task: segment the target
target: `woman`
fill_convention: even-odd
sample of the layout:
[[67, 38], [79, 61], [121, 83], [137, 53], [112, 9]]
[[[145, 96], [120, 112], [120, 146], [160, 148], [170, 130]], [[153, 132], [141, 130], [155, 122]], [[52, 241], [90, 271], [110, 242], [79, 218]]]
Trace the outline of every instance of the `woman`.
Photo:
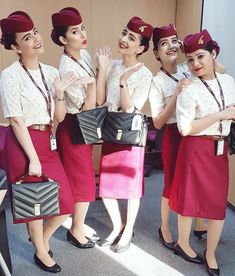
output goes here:
[[[177, 98], [183, 87], [190, 83], [189, 77], [191, 77], [191, 74], [185, 64], [177, 65], [177, 60], [180, 49], [180, 45], [176, 30], [173, 24], [153, 29], [153, 38], [154, 54], [156, 58], [161, 64], [161, 70], [153, 79], [149, 96], [150, 105], [151, 107], [154, 126], [159, 129], [163, 127], [166, 124], [167, 125], [164, 133], [162, 147], [162, 155], [164, 167], [164, 186], [161, 204], [161, 214], [162, 224], [158, 231], [160, 240], [165, 247], [171, 250], [174, 248], [174, 244], [170, 229], [170, 208], [168, 204], [174, 173], [178, 148], [182, 137], [177, 128], [175, 111]], [[194, 234], [199, 237], [206, 233], [205, 226], [202, 219], [196, 219]]]
[[76, 84], [70, 86], [66, 91], [64, 99], [66, 103], [67, 113], [64, 119], [59, 125], [57, 129], [58, 148], [62, 162], [70, 183], [75, 203], [71, 229], [67, 233], [67, 240], [77, 247], [85, 249], [94, 247], [94, 241], [100, 238], [95, 235], [88, 240], [85, 233], [84, 224], [85, 218], [89, 207], [89, 203], [95, 200], [95, 180], [92, 153], [92, 145], [84, 144], [73, 144], [71, 140], [73, 128], [73, 115], [82, 111], [95, 108], [96, 104], [96, 89], [95, 74], [93, 70], [90, 56], [86, 50], [87, 46], [87, 37], [85, 27], [82, 21], [81, 15], [77, 9], [71, 7], [67, 7], [52, 15], [52, 20], [53, 28], [51, 36], [53, 41], [58, 45], [65, 49], [60, 62], [59, 71], [62, 76], [71, 71], [80, 78], [80, 86]]
[[170, 196], [170, 207], [178, 213], [178, 222], [179, 238], [174, 248], [174, 252], [190, 262], [197, 263], [203, 263], [202, 258], [194, 252], [189, 243], [189, 238], [192, 220], [193, 217], [208, 218], [207, 237], [207, 247], [204, 254], [207, 270], [209, 275], [219, 275], [220, 271], [218, 265], [215, 255], [215, 251], [223, 228], [226, 208], [227, 204], [228, 180], [228, 171], [227, 148], [226, 138], [229, 133], [230, 129], [231, 120], [235, 118], [235, 87], [234, 80], [227, 74], [222, 75], [214, 72], [214, 61], [219, 52], [218, 44], [213, 40], [206, 29], [198, 33], [186, 36], [184, 40], [184, 49], [186, 56], [189, 69], [195, 77], [190, 85], [182, 91], [178, 97], [176, 110], [177, 116], [177, 122], [180, 133], [184, 136], [181, 141], [179, 148], [172, 190]]
[[[73, 211], [73, 199], [69, 184], [57, 152], [50, 149], [50, 141], [52, 124], [54, 111], [56, 116], [62, 107], [59, 100], [65, 89], [77, 79], [71, 72], [65, 76], [63, 81], [59, 80], [59, 75], [56, 69], [50, 66], [38, 62], [38, 56], [44, 52], [42, 38], [34, 25], [32, 20], [28, 14], [22, 11], [17, 11], [12, 13], [7, 17], [1, 20], [2, 39], [1, 42], [7, 50], [12, 50], [19, 56], [19, 60], [15, 62], [1, 72], [1, 92], [4, 116], [9, 119], [10, 126], [6, 134], [5, 150], [6, 160], [6, 169], [10, 192], [11, 194], [11, 184], [16, 182], [18, 178], [28, 172], [30, 176], [28, 181], [35, 181], [35, 177], [40, 177], [43, 172], [51, 178], [57, 180], [60, 186], [59, 190], [60, 216], [52, 217], [47, 217], [47, 223], [43, 228], [43, 217], [38, 217], [34, 219], [22, 220], [14, 220], [14, 223], [27, 223], [28, 230], [30, 238], [36, 250], [34, 257], [36, 264], [42, 269], [46, 271], [55, 273], [61, 270], [60, 266], [52, 259], [52, 253], [49, 249], [49, 239], [56, 230]], [[55, 95], [55, 102], [52, 100]]]
[[[129, 145], [123, 145], [104, 143], [102, 147], [102, 151], [100, 167], [100, 180], [99, 193], [110, 216], [113, 226], [113, 230], [110, 235], [99, 243], [100, 246], [105, 246], [112, 245], [115, 241], [119, 240], [114, 248], [114, 252], [119, 253], [129, 248], [133, 234], [133, 229], [137, 214], [139, 209], [140, 199], [143, 195], [143, 169], [144, 147], [137, 147]], [[152, 26], [141, 19], [137, 17], [133, 17], [124, 29], [119, 39], [118, 50], [122, 56], [122, 60], [116, 60], [112, 62], [111, 69], [107, 72], [108, 58], [105, 60], [105, 56], [109, 57], [109, 52], [106, 48], [101, 50], [97, 53], [99, 65], [99, 78], [97, 86], [97, 103], [102, 106], [105, 102], [110, 111], [119, 111], [119, 110], [130, 113], [139, 112], [147, 99], [152, 76], [150, 71], [138, 61], [138, 56], [147, 51], [149, 47], [149, 41], [152, 35]], [[127, 210], [127, 220], [124, 229], [122, 221], [117, 199], [128, 199]], [[107, 74], [107, 84], [105, 81]], [[106, 94], [105, 91], [105, 83], [106, 85]]]

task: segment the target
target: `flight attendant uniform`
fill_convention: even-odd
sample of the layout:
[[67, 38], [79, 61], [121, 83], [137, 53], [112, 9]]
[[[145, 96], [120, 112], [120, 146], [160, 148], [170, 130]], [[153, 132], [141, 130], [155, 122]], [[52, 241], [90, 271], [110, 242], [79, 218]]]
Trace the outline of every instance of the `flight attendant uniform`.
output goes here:
[[[187, 77], [191, 76], [190, 72], [187, 70], [187, 66], [181, 65], [177, 65], [177, 72], [174, 74], [170, 74], [170, 76], [161, 70], [153, 78], [150, 91], [149, 98], [153, 120], [155, 118], [164, 110], [175, 91], [178, 81]], [[166, 123], [166, 127], [164, 133], [162, 143], [162, 156], [164, 172], [164, 182], [163, 197], [167, 198], [169, 199], [175, 168], [176, 161], [178, 148], [182, 137], [178, 130], [176, 122], [176, 111], [174, 110]]]
[[[229, 133], [230, 129], [231, 120], [222, 120], [222, 134], [220, 131], [220, 123], [218, 122], [204, 130], [191, 136], [187, 136], [183, 137], [179, 147], [175, 172], [169, 203], [171, 208], [179, 214], [183, 216], [198, 217], [210, 219], [221, 220], [225, 219], [225, 213], [227, 204], [228, 182], [228, 154], [226, 140], [222, 149], [222, 154], [216, 155], [219, 140], [221, 135], [225, 141]], [[176, 112], [179, 131], [183, 131], [188, 128], [193, 120], [202, 118], [208, 115], [220, 111], [217, 102], [200, 79], [196, 77], [190, 85], [182, 91], [178, 97]], [[225, 107], [235, 103], [235, 86], [233, 78], [230, 75], [215, 73], [222, 88]], [[220, 105], [222, 106], [221, 92], [216, 78], [214, 79], [205, 81], [211, 89]]]
[[[100, 173], [99, 196], [104, 198], [127, 199], [139, 198], [143, 196], [144, 191], [143, 178], [144, 176], [143, 172], [145, 148], [129, 145], [121, 145], [109, 143], [104, 143], [102, 147], [100, 166]], [[142, 66], [139, 70], [131, 75], [127, 80], [128, 90], [131, 96], [134, 105], [137, 110], [141, 110], [147, 99], [152, 77], [151, 71], [144, 66]], [[118, 112], [121, 105], [120, 100], [120, 93], [119, 80], [121, 75], [130, 68], [125, 68], [122, 64], [122, 60], [114, 60], [108, 75], [106, 90], [107, 94], [106, 103], [110, 112], [111, 111]]]
[[[46, 100], [38, 88], [39, 86], [49, 100], [45, 87], [40, 70], [27, 70], [37, 85], [35, 85], [18, 60], [2, 71], [1, 78], [1, 93], [3, 109], [5, 118], [16, 117], [22, 117], [25, 124], [28, 129], [29, 133], [38, 156], [42, 167], [42, 171], [50, 178], [58, 181], [59, 185], [59, 193], [60, 215], [73, 213], [73, 199], [71, 190], [65, 173], [57, 152], [51, 150], [50, 145], [51, 126], [50, 124], [54, 111], [53, 93], [54, 94], [53, 82], [58, 75], [58, 71], [53, 67], [40, 63], [41, 69], [46, 82], [51, 99], [51, 114], [48, 112]], [[26, 155], [18, 141], [11, 127], [9, 127], [6, 132], [5, 146], [6, 170], [10, 193], [11, 195], [11, 184], [16, 182], [20, 176], [24, 175], [28, 171], [29, 161]], [[43, 218], [41, 217], [24, 220], [14, 220], [14, 223], [28, 222], [37, 219]], [[29, 177], [27, 181], [38, 181], [33, 177]]]
[[[96, 193], [93, 159], [92, 154], [93, 146], [86, 144], [72, 144], [73, 120], [73, 114], [80, 113], [86, 97], [86, 92], [87, 86], [79, 86], [75, 83], [68, 88], [65, 93], [65, 97], [67, 112], [65, 119], [58, 125], [57, 132], [58, 150], [73, 193], [74, 202], [91, 202], [95, 200], [95, 191]], [[80, 51], [81, 57], [79, 64], [69, 56], [65, 54], [62, 56], [59, 67], [60, 75], [63, 75], [70, 71], [72, 71], [81, 77], [91, 76], [95, 77], [94, 71], [92, 69], [92, 64], [90, 56], [86, 50], [82, 49]]]

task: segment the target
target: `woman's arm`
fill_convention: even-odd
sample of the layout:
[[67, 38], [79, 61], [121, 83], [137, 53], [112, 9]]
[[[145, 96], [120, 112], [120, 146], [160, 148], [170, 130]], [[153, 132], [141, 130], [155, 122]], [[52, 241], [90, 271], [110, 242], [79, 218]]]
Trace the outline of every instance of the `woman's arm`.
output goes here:
[[63, 121], [65, 117], [67, 111], [65, 103], [64, 93], [67, 88], [75, 82], [77, 82], [80, 80], [79, 77], [74, 74], [74, 72], [70, 71], [72, 72], [68, 72], [61, 77], [60, 79], [59, 75], [55, 80], [53, 84], [55, 89], [55, 109], [54, 116], [56, 121], [59, 122]]
[[96, 54], [98, 66], [97, 77], [97, 85], [96, 87], [97, 91], [97, 95], [96, 104], [100, 106], [104, 104], [106, 100], [106, 82], [108, 69], [111, 63], [112, 57], [111, 47], [104, 47], [100, 49], [99, 49]]
[[222, 64], [216, 59], [214, 61], [214, 65], [215, 71], [219, 73], [224, 74], [226, 70], [226, 67]]
[[185, 87], [190, 84], [190, 80], [187, 78], [180, 80], [177, 84], [175, 92], [172, 96], [164, 109], [158, 116], [153, 119], [153, 121], [155, 128], [161, 129], [169, 119], [171, 116], [176, 107], [176, 101], [179, 94], [182, 90], [184, 86]]
[[190, 124], [187, 130], [187, 128], [182, 131], [181, 133], [183, 136], [192, 135], [200, 132], [208, 128], [217, 122], [221, 120], [230, 120], [230, 119], [234, 120], [235, 118], [235, 106], [230, 106], [224, 110], [207, 116], [200, 119], [194, 120], [192, 121], [191, 126]]
[[42, 172], [40, 161], [36, 152], [30, 136], [27, 128], [24, 122], [23, 121], [22, 117], [12, 117], [10, 118], [9, 118], [12, 129], [18, 141], [23, 149], [29, 160], [29, 167], [28, 171], [29, 175], [40, 176], [41, 176]]
[[129, 93], [129, 90], [127, 82], [128, 79], [133, 73], [138, 71], [143, 65], [144, 64], [139, 64], [126, 71], [120, 78], [120, 95], [121, 105], [121, 109], [125, 112], [131, 113], [134, 112], [135, 108], [132, 98]]
[[96, 106], [96, 82], [95, 78], [90, 78], [90, 83], [87, 84], [86, 97], [84, 103], [83, 110], [87, 110], [94, 109]]

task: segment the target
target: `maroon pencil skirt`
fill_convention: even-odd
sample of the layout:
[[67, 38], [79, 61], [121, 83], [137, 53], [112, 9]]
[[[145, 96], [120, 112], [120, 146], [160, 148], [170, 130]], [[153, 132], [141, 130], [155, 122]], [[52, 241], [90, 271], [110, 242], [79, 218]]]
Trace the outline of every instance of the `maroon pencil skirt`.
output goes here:
[[[50, 150], [50, 130], [46, 131], [33, 130], [29, 130], [30, 135], [34, 146], [39, 158], [42, 167], [42, 171], [50, 178], [58, 181], [59, 187], [59, 193], [60, 215], [69, 214], [73, 213], [74, 205], [72, 194], [68, 180], [61, 162], [58, 153]], [[28, 172], [29, 160], [16, 138], [14, 133], [10, 127], [6, 131], [5, 149], [5, 153], [6, 171], [10, 196], [11, 194], [11, 184], [16, 182], [18, 178]], [[47, 218], [45, 217], [37, 217], [37, 218], [21, 220], [13, 220], [14, 223], [23, 223], [31, 221], [38, 219]], [[27, 180], [28, 182], [35, 181], [35, 177], [28, 177]], [[36, 181], [42, 178], [37, 178]]]
[[180, 142], [182, 138], [182, 137], [178, 130], [177, 125], [176, 123], [172, 124], [168, 124], [166, 127], [163, 138], [162, 145], [162, 156], [164, 172], [164, 182], [163, 197], [168, 198], [169, 200], [171, 188], [174, 175], [177, 156], [177, 154]]
[[75, 202], [91, 202], [95, 200], [96, 186], [92, 151], [93, 147], [92, 145], [82, 144], [72, 144], [72, 133], [74, 125], [73, 122], [73, 118], [71, 114], [67, 114], [64, 121], [59, 124], [57, 129], [57, 133], [58, 151], [70, 184], [73, 196]]
[[171, 208], [181, 215], [186, 216], [220, 220], [224, 220], [227, 205], [228, 183], [228, 171], [227, 142], [224, 146], [224, 154], [219, 156], [215, 156], [216, 141], [194, 136], [186, 136], [188, 137], [183, 137], [179, 147], [174, 178], [169, 203]]
[[105, 198], [124, 199], [128, 199], [139, 198], [143, 196], [144, 192], [144, 159], [145, 147], [138, 147], [127, 145], [121, 145], [108, 143], [104, 143], [102, 147], [102, 151], [100, 165], [100, 173], [99, 196]]

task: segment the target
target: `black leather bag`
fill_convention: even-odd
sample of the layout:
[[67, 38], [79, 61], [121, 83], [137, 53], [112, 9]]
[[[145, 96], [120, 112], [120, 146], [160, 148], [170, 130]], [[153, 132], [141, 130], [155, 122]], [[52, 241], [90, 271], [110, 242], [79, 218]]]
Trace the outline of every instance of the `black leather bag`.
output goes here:
[[81, 112], [73, 115], [74, 119], [74, 126], [72, 130], [72, 143], [75, 144], [91, 144], [95, 143], [100, 140], [101, 140], [102, 136], [103, 127], [104, 121], [107, 115], [108, 111], [107, 107], [100, 107], [102, 108], [97, 108]]
[[147, 117], [143, 114], [137, 113], [115, 112], [109, 112], [105, 120], [103, 135], [102, 137], [105, 142], [130, 145], [139, 146], [146, 146], [147, 133], [148, 129], [147, 121]]
[[23, 182], [27, 174], [19, 178], [19, 182], [12, 184], [12, 200], [13, 214], [14, 218], [18, 220], [38, 217], [45, 216], [51, 216], [60, 214], [59, 199], [59, 187], [57, 182], [48, 178], [45, 174], [42, 175], [45, 181], [41, 182], [26, 182], [28, 183]]
[[230, 128], [230, 132], [228, 138], [229, 143], [228, 146], [229, 151], [230, 155], [235, 154], [235, 123], [232, 123]]

